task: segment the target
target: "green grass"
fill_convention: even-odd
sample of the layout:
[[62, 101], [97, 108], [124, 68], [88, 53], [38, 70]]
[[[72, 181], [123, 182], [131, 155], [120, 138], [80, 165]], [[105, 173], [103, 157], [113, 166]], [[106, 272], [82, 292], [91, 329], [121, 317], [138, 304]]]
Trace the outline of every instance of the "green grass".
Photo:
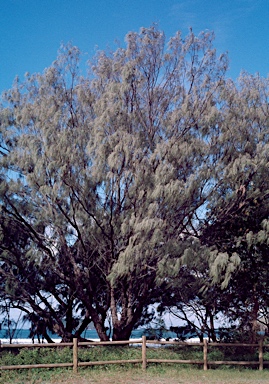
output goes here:
[[[189, 365], [165, 364], [153, 363], [149, 364], [146, 373], [142, 371], [140, 362], [139, 364], [123, 364], [86, 367], [79, 367], [79, 372], [77, 376], [73, 376], [72, 369], [66, 368], [48, 368], [36, 369], [2, 370], [0, 379], [0, 383], [32, 384], [55, 383], [69, 383], [68, 378], [72, 377], [72, 384], [85, 382], [90, 383], [114, 383], [111, 378], [115, 377], [115, 383], [140, 383], [140, 378], [145, 377], [143, 383], [150, 384], [150, 376], [153, 375], [152, 383], [166, 383], [165, 379], [170, 384], [174, 379], [176, 383], [220, 383], [253, 383], [249, 380], [253, 374], [254, 383], [269, 383], [269, 369], [259, 372], [257, 367], [253, 368], [248, 367], [236, 368], [232, 366], [217, 366], [204, 373], [202, 365]], [[62, 363], [72, 362], [72, 348], [22, 348], [19, 353], [1, 351], [0, 365], [10, 365]], [[130, 347], [98, 346], [86, 348], [79, 348], [79, 361], [125, 360], [132, 359], [141, 359], [141, 348]], [[202, 347], [173, 346], [168, 348], [147, 348], [147, 359], [186, 359], [203, 360]], [[244, 350], [241, 356], [236, 349], [220, 347], [209, 349], [208, 360], [258, 360], [257, 353]], [[179, 381], [187, 375], [191, 381]], [[164, 381], [156, 381], [156, 376], [162, 377]], [[269, 359], [269, 354], [266, 350], [265, 359]], [[197, 381], [199, 377], [206, 377], [201, 381]], [[120, 381], [122, 377], [125, 377], [124, 381]], [[219, 379], [223, 381], [214, 381]]]
[[1, 376], [0, 380], [1, 384], [7, 384], [11, 383], [16, 384], [88, 384], [92, 383], [113, 384], [179, 384], [268, 384], [269, 380], [269, 371], [247, 370], [231, 369], [202, 371], [202, 369], [184, 368], [180, 366], [174, 367], [167, 365], [162, 365], [158, 366], [150, 366], [145, 373], [138, 367], [128, 368], [121, 366], [117, 366], [117, 370], [108, 368], [98, 370], [89, 368], [80, 370], [78, 374], [73, 374], [72, 370], [35, 370], [29, 370], [19, 373], [10, 372], [6, 375]]

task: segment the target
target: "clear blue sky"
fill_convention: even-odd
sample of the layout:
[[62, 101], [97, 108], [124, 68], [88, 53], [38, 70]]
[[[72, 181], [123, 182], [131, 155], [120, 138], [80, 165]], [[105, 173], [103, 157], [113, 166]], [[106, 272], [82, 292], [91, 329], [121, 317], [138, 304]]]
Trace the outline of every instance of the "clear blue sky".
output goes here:
[[0, 0], [0, 93], [11, 86], [16, 75], [22, 78], [25, 72], [41, 72], [56, 58], [58, 49], [61, 43], [66, 43], [70, 41], [86, 53], [85, 60], [94, 54], [96, 47], [103, 49], [109, 45], [113, 46], [115, 40], [123, 41], [126, 34], [129, 30], [139, 31], [139, 27], [149, 27], [152, 23], [157, 22], [168, 38], [178, 30], [182, 31], [185, 36], [191, 26], [196, 34], [205, 29], [214, 30], [216, 35], [215, 46], [219, 52], [229, 51], [230, 67], [229, 76], [235, 79], [243, 68], [251, 73], [259, 72], [263, 76], [267, 76], [269, 72], [269, 0]]

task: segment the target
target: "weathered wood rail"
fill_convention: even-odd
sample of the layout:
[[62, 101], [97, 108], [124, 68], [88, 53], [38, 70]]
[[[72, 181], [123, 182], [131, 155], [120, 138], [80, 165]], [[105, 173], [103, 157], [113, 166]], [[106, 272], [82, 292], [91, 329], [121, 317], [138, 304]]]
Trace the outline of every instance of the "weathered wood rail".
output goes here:
[[[198, 364], [203, 365], [203, 369], [206, 370], [213, 365], [224, 365], [255, 366], [259, 367], [259, 370], [263, 370], [265, 364], [269, 364], [269, 361], [264, 361], [263, 351], [265, 347], [269, 347], [269, 344], [265, 345], [263, 339], [260, 340], [258, 344], [226, 343], [208, 343], [206, 339], [201, 343], [169, 341], [146, 340], [145, 335], [140, 339], [134, 339], [126, 341], [91, 342], [78, 342], [78, 339], [74, 338], [73, 342], [63, 343], [21, 344], [0, 344], [0, 350], [7, 348], [25, 348], [72, 347], [73, 351], [73, 363], [67, 363], [44, 364], [22, 365], [0, 366], [0, 370], [30, 369], [31, 368], [47, 368], [72, 367], [74, 372], [76, 373], [79, 367], [98, 365], [118, 364], [139, 363], [144, 371], [149, 363], [187, 364]], [[86, 346], [92, 346], [125, 345], [141, 345], [141, 359], [115, 360], [79, 362], [78, 353], [79, 347]], [[203, 360], [165, 359], [155, 359], [147, 358], [147, 345], [151, 345], [149, 344], [161, 345], [192, 346], [190, 347], [201, 346], [203, 349]], [[208, 347], [237, 347], [258, 348], [258, 361], [234, 361], [226, 360], [216, 361], [208, 360]]]

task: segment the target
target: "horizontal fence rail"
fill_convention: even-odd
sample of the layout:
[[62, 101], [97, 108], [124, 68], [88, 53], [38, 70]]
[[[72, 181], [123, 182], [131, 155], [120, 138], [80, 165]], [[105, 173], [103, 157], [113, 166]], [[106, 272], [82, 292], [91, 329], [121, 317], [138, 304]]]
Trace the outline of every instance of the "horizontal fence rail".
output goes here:
[[[126, 341], [109, 341], [103, 342], [99, 341], [79, 342], [77, 338], [73, 338], [73, 342], [61, 343], [15, 344], [2, 344], [0, 341], [0, 350], [16, 348], [47, 348], [72, 347], [73, 353], [73, 362], [65, 363], [21, 365], [0, 366], [0, 370], [30, 369], [31, 368], [51, 368], [72, 367], [74, 372], [77, 373], [79, 367], [99, 365], [120, 364], [141, 364], [144, 371], [149, 363], [185, 364], [194, 364], [203, 365], [203, 369], [207, 370], [210, 365], [221, 365], [258, 366], [259, 370], [263, 370], [265, 364], [269, 364], [269, 361], [264, 361], [263, 353], [264, 347], [269, 347], [269, 344], [264, 344], [264, 340], [260, 339], [259, 343], [255, 344], [237, 343], [209, 343], [205, 338], [203, 343], [168, 341], [146, 340], [145, 335], [141, 339], [134, 339]], [[141, 346], [141, 358], [137, 359], [119, 360], [87, 361], [83, 362], [79, 362], [79, 347], [109, 346], [110, 345], [135, 345], [136, 347]], [[159, 346], [166, 345], [170, 345], [188, 347], [203, 347], [203, 360], [165, 359], [157, 359], [147, 358], [147, 346], [150, 345]], [[258, 349], [258, 361], [232, 361], [228, 360], [214, 361], [208, 360], [208, 348], [213, 347], [246, 347]]]

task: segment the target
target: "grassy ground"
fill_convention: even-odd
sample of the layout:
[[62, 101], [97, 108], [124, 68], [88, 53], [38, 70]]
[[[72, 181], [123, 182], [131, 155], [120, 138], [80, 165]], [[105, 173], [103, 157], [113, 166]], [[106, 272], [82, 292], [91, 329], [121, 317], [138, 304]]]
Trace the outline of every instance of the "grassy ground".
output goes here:
[[[147, 371], [142, 371], [141, 364], [125, 364], [97, 366], [89, 368], [79, 368], [79, 372], [76, 376], [71, 369], [63, 368], [51, 369], [45, 368], [41, 369], [1, 370], [0, 375], [0, 384], [90, 384], [94, 383], [115, 384], [269, 384], [269, 368], [261, 372], [256, 368], [234, 368], [234, 366], [224, 366], [204, 371], [201, 366], [157, 364], [149, 364]], [[28, 348], [18, 351], [3, 351], [0, 355], [0, 365], [48, 364], [55, 363], [72, 362], [72, 348], [55, 348], [57, 349], [45, 348]], [[93, 347], [79, 350], [79, 361], [120, 360], [137, 359], [141, 358], [141, 349], [129, 347]], [[203, 354], [200, 347], [176, 347], [174, 348], [148, 348], [147, 353], [147, 358], [166, 359], [188, 359], [203, 360]], [[236, 360], [257, 361], [257, 353], [251, 354], [247, 351], [241, 349], [228, 347], [230, 348], [220, 350], [215, 348], [209, 351], [209, 360]], [[269, 361], [269, 354], [266, 350], [265, 360]]]
[[75, 375], [69, 370], [58, 372], [45, 370], [36, 372], [32, 370], [21, 374], [12, 375], [12, 377], [0, 377], [0, 384], [12, 383], [19, 384], [94, 384], [147, 384], [269, 384], [269, 371], [260, 372], [257, 370], [220, 369], [216, 370], [210, 370], [206, 372], [200, 369], [178, 369], [167, 366], [160, 366], [158, 367], [149, 367], [146, 372], [142, 372], [141, 368], [125, 369], [119, 366], [117, 370], [103, 370], [85, 369]]

